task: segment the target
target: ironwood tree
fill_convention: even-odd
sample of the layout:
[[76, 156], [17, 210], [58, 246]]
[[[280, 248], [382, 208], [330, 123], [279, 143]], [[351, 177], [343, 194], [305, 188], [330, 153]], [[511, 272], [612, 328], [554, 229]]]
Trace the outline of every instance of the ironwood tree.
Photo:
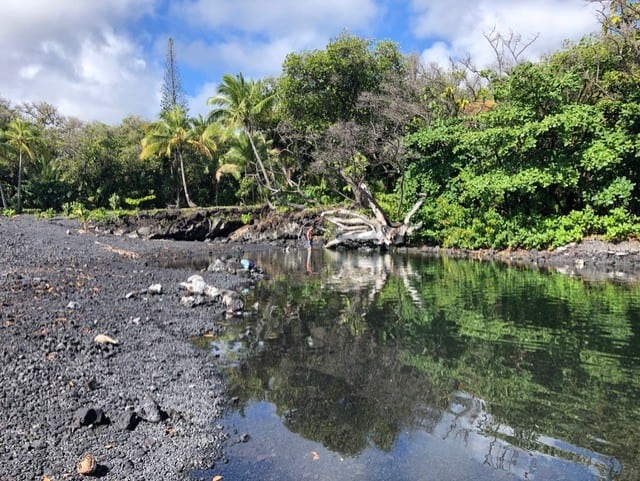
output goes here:
[[187, 113], [189, 108], [185, 90], [183, 86], [182, 79], [176, 61], [175, 48], [173, 38], [169, 36], [168, 43], [168, 49], [165, 62], [164, 79], [162, 87], [161, 110], [162, 115], [177, 106]]

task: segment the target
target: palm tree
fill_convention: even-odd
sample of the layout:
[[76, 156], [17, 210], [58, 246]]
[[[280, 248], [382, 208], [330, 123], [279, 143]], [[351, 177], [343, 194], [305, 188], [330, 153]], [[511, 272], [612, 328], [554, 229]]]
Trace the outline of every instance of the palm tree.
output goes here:
[[277, 154], [275, 150], [271, 146], [271, 142], [266, 142], [257, 133], [252, 140], [244, 131], [241, 135], [235, 135], [229, 141], [229, 145], [228, 149], [224, 155], [220, 157], [218, 168], [215, 173], [216, 181], [219, 182], [224, 175], [230, 175], [239, 181], [255, 156], [254, 152], [257, 151], [260, 158], [269, 158]]
[[[142, 150], [139, 157], [144, 160], [156, 155], [163, 155], [172, 160], [171, 171], [175, 172], [178, 166], [180, 171], [182, 186], [188, 207], [196, 207], [189, 197], [184, 168], [183, 149], [188, 145], [191, 136], [190, 129], [190, 123], [184, 110], [180, 106], [176, 106], [162, 113], [159, 120], [151, 124], [142, 141]], [[176, 191], [176, 204], [180, 207], [180, 181], [178, 181]]]
[[225, 138], [227, 134], [219, 122], [210, 122], [201, 115], [191, 120], [191, 126], [186, 143], [195, 150], [211, 159], [218, 146], [218, 141]]
[[[224, 75], [222, 82], [217, 89], [218, 95], [209, 98], [206, 102], [214, 108], [208, 117], [213, 120], [219, 120], [227, 124], [230, 128], [242, 131], [247, 135], [254, 156], [259, 168], [263, 182], [269, 192], [273, 193], [277, 192], [272, 183], [269, 175], [254, 140], [256, 133], [256, 120], [271, 107], [275, 99], [275, 95], [265, 93], [262, 83], [244, 79], [242, 72], [235, 77], [228, 74]], [[265, 198], [270, 207], [273, 207], [267, 194]]]
[[27, 154], [32, 160], [34, 156], [33, 146], [36, 136], [34, 132], [33, 127], [30, 123], [20, 118], [16, 118], [9, 123], [5, 132], [6, 144], [13, 149], [18, 151], [19, 160], [18, 167], [17, 200], [17, 213], [21, 213], [22, 209], [21, 195], [22, 185], [23, 157], [23, 153]]
[[[6, 163], [6, 153], [9, 147], [5, 144], [0, 142], [0, 162], [0, 167], [6, 168], [7, 164]], [[0, 198], [2, 202], [2, 208], [7, 209], [8, 207], [3, 187], [2, 186], [2, 181], [0, 176]], [[0, 130], [0, 140], [2, 140], [4, 133]], [[5, 169], [0, 169], [0, 171], [3, 170]]]

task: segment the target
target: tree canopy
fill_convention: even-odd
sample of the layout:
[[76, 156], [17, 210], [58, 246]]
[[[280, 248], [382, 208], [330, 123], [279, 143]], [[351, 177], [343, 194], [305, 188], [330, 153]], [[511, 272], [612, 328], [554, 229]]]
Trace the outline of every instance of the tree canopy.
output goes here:
[[[493, 31], [484, 35], [498, 58], [491, 67], [477, 68], [471, 58], [461, 59], [447, 68], [423, 64], [417, 56], [402, 54], [395, 42], [364, 39], [344, 31], [322, 49], [290, 53], [284, 60], [280, 77], [250, 80], [241, 73], [224, 75], [215, 95], [209, 98], [210, 116], [192, 119], [179, 101], [180, 88], [173, 49], [170, 42], [162, 114], [152, 123], [131, 116], [117, 126], [83, 122], [61, 116], [53, 105], [35, 102], [15, 106], [0, 98], [0, 192], [4, 209], [60, 209], [65, 202], [81, 202], [93, 208], [117, 205], [126, 197], [151, 199], [154, 206], [262, 202], [272, 206], [337, 205], [373, 210], [385, 229], [395, 227], [406, 212], [414, 212], [423, 227], [413, 230], [417, 241], [460, 247], [549, 247], [597, 234], [613, 240], [639, 236], [640, 228], [637, 178], [640, 124], [640, 38], [638, 30], [639, 7], [637, 1], [598, 0], [602, 29], [537, 61], [523, 61], [523, 51], [535, 40]], [[20, 124], [28, 128], [24, 136], [16, 135]]]

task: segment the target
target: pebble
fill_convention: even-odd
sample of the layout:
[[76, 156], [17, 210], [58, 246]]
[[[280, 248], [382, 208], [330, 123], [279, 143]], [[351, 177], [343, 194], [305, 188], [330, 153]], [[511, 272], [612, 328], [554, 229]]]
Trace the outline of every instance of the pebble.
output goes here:
[[103, 423], [105, 419], [104, 413], [102, 409], [96, 408], [80, 408], [75, 412], [74, 416], [74, 420], [77, 425], [81, 426], [98, 425]]
[[99, 334], [94, 337], [94, 342], [98, 343], [99, 344], [109, 344], [116, 345], [120, 342], [116, 339], [104, 334]]
[[77, 463], [77, 472], [82, 475], [89, 475], [93, 474], [96, 470], [97, 464], [95, 457], [91, 454], [87, 454], [81, 461]]
[[149, 395], [145, 395], [136, 410], [136, 414], [142, 419], [149, 422], [156, 423], [160, 422], [163, 417], [160, 408], [156, 402]]

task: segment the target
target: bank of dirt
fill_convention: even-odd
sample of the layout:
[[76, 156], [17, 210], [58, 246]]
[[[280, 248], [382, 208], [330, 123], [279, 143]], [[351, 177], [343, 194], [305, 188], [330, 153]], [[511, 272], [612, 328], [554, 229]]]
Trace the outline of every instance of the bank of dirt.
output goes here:
[[[237, 291], [258, 281], [259, 275], [239, 269], [235, 271], [197, 272], [188, 259], [242, 256], [243, 250], [265, 246], [144, 239], [95, 231], [81, 232], [78, 222], [64, 219], [36, 220], [26, 215], [13, 218], [0, 217], [0, 340], [2, 344], [2, 370], [0, 381], [0, 481], [81, 479], [76, 466], [87, 454], [94, 456], [97, 464], [94, 475], [116, 480], [189, 479], [196, 470], [215, 468], [215, 463], [224, 462], [223, 440], [243, 433], [225, 433], [217, 422], [226, 407], [224, 382], [209, 351], [198, 349], [190, 338], [217, 334], [225, 322], [233, 322], [222, 302], [182, 303], [186, 290], [181, 284], [197, 273], [211, 286]], [[637, 242], [611, 244], [592, 239], [552, 251], [464, 251], [422, 247], [410, 249], [419, 254], [475, 258], [563, 272], [597, 280], [635, 280], [640, 270], [640, 247]], [[95, 342], [99, 334], [118, 340], [117, 344]], [[290, 234], [277, 245], [298, 242]], [[160, 293], [148, 288], [160, 284]], [[184, 267], [164, 267], [171, 262]], [[300, 226], [287, 229], [295, 234]]]

